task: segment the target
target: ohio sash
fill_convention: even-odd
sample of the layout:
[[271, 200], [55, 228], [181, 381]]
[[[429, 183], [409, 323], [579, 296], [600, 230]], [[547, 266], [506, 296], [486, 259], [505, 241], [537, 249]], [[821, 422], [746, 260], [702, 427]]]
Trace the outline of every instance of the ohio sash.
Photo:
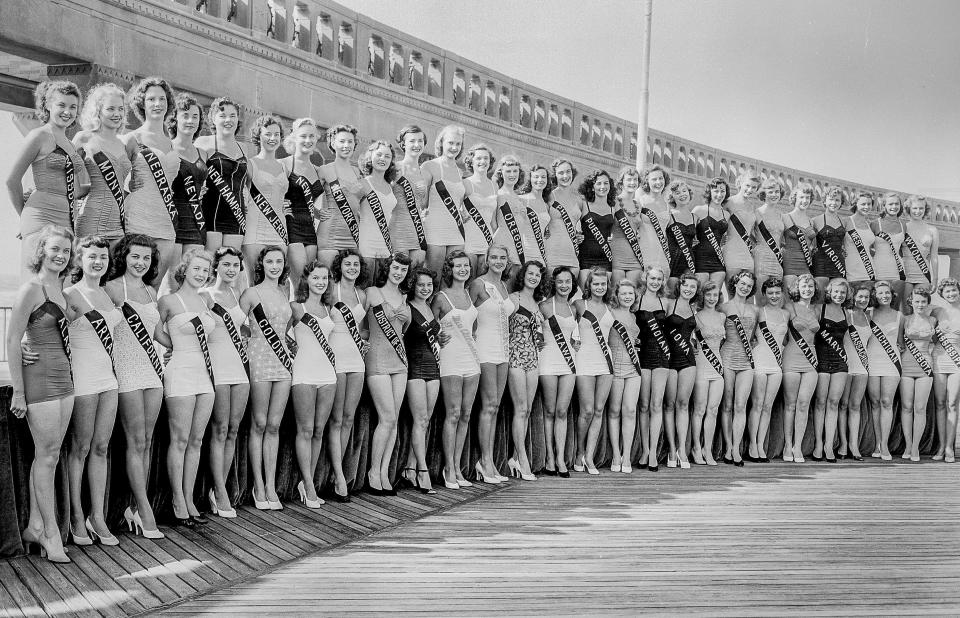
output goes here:
[[564, 226], [572, 244], [576, 247], [578, 244], [577, 234], [571, 218], [565, 207], [558, 201], [554, 201], [551, 206], [553, 208], [559, 213]]
[[905, 233], [904, 238], [904, 243], [907, 247], [920, 270], [929, 283], [932, 280], [930, 268], [926, 260], [923, 256], [916, 242], [909, 233]]
[[588, 216], [583, 219], [588, 229], [602, 250], [607, 261], [612, 260], [612, 251], [608, 239], [603, 234], [596, 223], [593, 216]]
[[92, 309], [83, 315], [90, 324], [112, 362], [113, 357], [114, 341], [105, 319], [101, 313], [97, 309]]
[[919, 349], [914, 341], [904, 336], [904, 344], [907, 349], [912, 355], [926, 376], [931, 378], [933, 375], [933, 369], [930, 363]]
[[393, 248], [389, 229], [389, 225], [379, 196], [375, 190], [371, 190], [365, 197], [369, 205], [375, 221], [388, 251], [392, 254]]
[[188, 173], [181, 176], [184, 188], [186, 194], [195, 220], [199, 231], [203, 233], [206, 227], [200, 201], [200, 195], [198, 191], [192, 175]]
[[700, 347], [701, 352], [711, 365], [714, 370], [718, 375], [723, 376], [724, 374], [724, 369], [720, 359], [706, 341], [702, 334], [701, 330], [698, 328], [694, 331], [694, 335]]
[[626, 327], [623, 323], [618, 320], [614, 320], [612, 327], [617, 333], [626, 349], [631, 362], [638, 373], [641, 371], [640, 361], [639, 356], [633, 341], [630, 337]]
[[441, 347], [438, 335], [441, 329], [439, 322], [434, 319], [427, 320], [419, 310], [411, 307], [412, 318], [416, 321], [418, 325], [425, 334], [436, 362], [439, 366]]
[[783, 253], [780, 246], [774, 238], [762, 218], [760, 218], [757, 224], [757, 227], [761, 236], [769, 249], [776, 258], [782, 269], [784, 258]]
[[289, 244], [289, 239], [285, 223], [254, 182], [250, 182], [249, 192], [253, 202], [261, 213], [267, 220], [284, 243]]
[[647, 207], [640, 208], [640, 213], [648, 218], [653, 228], [666, 258], [669, 263], [670, 260], [670, 253], [668, 244], [658, 216], [653, 210]]
[[695, 263], [691, 248], [688, 244], [687, 240], [682, 231], [680, 224], [674, 220], [674, 223], [668, 227], [671, 231], [678, 248], [683, 256], [687, 265], [687, 268], [691, 271], [695, 271]]
[[233, 191], [220, 172], [215, 166], [212, 165], [207, 168], [207, 177], [217, 190], [221, 198], [227, 204], [238, 224], [240, 232], [244, 234], [246, 227], [246, 221], [243, 206]]
[[337, 301], [334, 306], [340, 313], [351, 337], [362, 357], [366, 354], [369, 344], [361, 338], [358, 326], [354, 315], [351, 309], [342, 301]]
[[58, 145], [57, 148], [63, 152], [65, 159], [64, 174], [65, 172], [65, 196], [68, 203], [68, 213], [71, 230], [75, 229], [76, 205], [75, 206], [76, 171], [71, 157], [61, 148]]
[[447, 189], [443, 180], [438, 180], [435, 184], [435, 189], [443, 204], [454, 220], [456, 224], [461, 237], [464, 237], [463, 222], [459, 208]]
[[371, 308], [375, 320], [380, 328], [403, 363], [407, 366], [408, 362], [403, 342], [393, 325], [387, 317], [382, 303]]
[[881, 230], [876, 233], [876, 237], [886, 242], [890, 247], [898, 272], [900, 280], [905, 280], [905, 271], [901, 256], [899, 254], [899, 250], [895, 245], [893, 240], [887, 232]]
[[152, 175], [172, 223], [176, 226], [176, 218], [177, 214], [173, 199], [173, 194], [166, 177], [161, 161], [153, 151], [145, 145], [141, 144], [139, 151], [146, 162]]
[[783, 359], [783, 350], [770, 329], [766, 320], [758, 321], [758, 327], [764, 340], [773, 353], [777, 363], [782, 369]]
[[570, 369], [572, 373], [576, 373], [576, 368], [572, 352], [565, 337], [564, 336], [558, 321], [554, 314], [547, 321], [549, 327], [559, 349], [567, 365]]
[[869, 375], [869, 361], [863, 341], [861, 339], [858, 331], [854, 325], [851, 322], [848, 326], [848, 334], [860, 361], [862, 365]]
[[463, 204], [466, 211], [471, 220], [476, 224], [488, 246], [493, 243], [493, 235], [488, 224], [484, 219], [481, 212], [479, 210], [468, 197], [464, 197]]
[[318, 320], [313, 315], [305, 311], [299, 321], [310, 329], [334, 370], [336, 367], [336, 362], [335, 355], [326, 337], [323, 333]]
[[733, 323], [750, 364], [751, 368], [755, 368], [755, 364], [753, 354], [752, 347], [744, 326], [739, 315], [732, 314], [727, 316], [727, 319]]
[[814, 352], [795, 326], [792, 320], [788, 320], [788, 331], [800, 349], [806, 359], [816, 372], [818, 368], [818, 360]]
[[604, 336], [597, 317], [590, 310], [585, 310], [582, 316], [588, 320], [591, 325], [601, 350], [608, 366], [609, 372], [613, 375], [613, 366], [611, 353], [606, 339]]
[[536, 243], [545, 264], [546, 258], [545, 242], [543, 234], [543, 230], [540, 224], [538, 214], [531, 207], [527, 206], [526, 209], [526, 215], [530, 225]]
[[625, 212], [622, 208], [616, 208], [613, 213], [614, 219], [626, 238], [632, 250], [640, 265], [641, 271], [644, 267], [644, 261], [639, 239], [632, 225], [630, 224]]
[[139, 315], [133, 307], [128, 302], [124, 302], [121, 308], [127, 323], [138, 342], [146, 354], [158, 377], [163, 379], [163, 367], [153, 341], [152, 335], [148, 332]]
[[935, 328], [934, 335], [937, 340], [947, 353], [950, 358], [959, 369], [960, 367], [960, 353], [953, 344], [953, 343], [948, 340], [944, 332], [938, 327]]
[[411, 184], [409, 180], [402, 176], [396, 181], [396, 185], [400, 187], [404, 200], [407, 209], [410, 214], [417, 237], [419, 245], [421, 250], [426, 250], [427, 246], [421, 214], [416, 202], [416, 198]]
[[265, 339], [281, 363], [288, 371], [292, 373], [292, 360], [281, 339], [266, 316], [262, 303], [258, 303], [252, 310], [255, 319]]
[[352, 237], [355, 243], [359, 245], [359, 229], [358, 222], [352, 208], [349, 203], [346, 195], [338, 179], [334, 179], [328, 183], [328, 187], [340, 213], [345, 222]]
[[223, 322], [232, 344], [244, 366], [245, 370], [249, 373], [249, 361], [246, 349], [241, 338], [240, 333], [228, 310], [218, 303], [214, 303], [212, 310]]
[[869, 279], [872, 281], [876, 280], [875, 272], [873, 266], [872, 261], [869, 256], [867, 250], [859, 233], [855, 227], [846, 230], [864, 266]]
[[730, 221], [738, 235], [748, 250], [752, 251], [753, 249], [751, 238], [742, 222], [736, 214], [731, 213], [730, 217]]
[[720, 243], [710, 225], [706, 225], [704, 228], [704, 234], [707, 240], [721, 265], [725, 265], [725, 264]]
[[504, 202], [499, 208], [502, 217], [512, 239], [518, 258], [520, 264], [525, 263], [525, 257], [523, 249], [523, 244], [522, 237], [512, 210], [508, 202]]
[[207, 336], [201, 320], [199, 316], [196, 316], [189, 321], [194, 328], [204, 360], [206, 370], [212, 385], [215, 381], [210, 356]]
[[888, 357], [897, 369], [898, 373], [902, 373], [902, 368], [900, 358], [886, 335], [876, 322], [871, 319], [870, 322], [870, 327], [873, 334], [881, 346]]
[[91, 156], [101, 174], [104, 181], [115, 201], [118, 207], [122, 230], [125, 226], [125, 221], [124, 198], [121, 181], [118, 177], [114, 167], [108, 156], [102, 151], [98, 151]]

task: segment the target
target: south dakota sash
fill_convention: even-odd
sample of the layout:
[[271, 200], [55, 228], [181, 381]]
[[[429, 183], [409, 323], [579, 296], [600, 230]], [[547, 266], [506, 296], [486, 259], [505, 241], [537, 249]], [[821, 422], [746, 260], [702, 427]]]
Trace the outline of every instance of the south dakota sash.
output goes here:
[[680, 228], [680, 224], [674, 219], [674, 223], [667, 228], [673, 231], [672, 232], [673, 237], [685, 260], [687, 267], [690, 271], [694, 271], [695, 265], [693, 254], [685, 236]]

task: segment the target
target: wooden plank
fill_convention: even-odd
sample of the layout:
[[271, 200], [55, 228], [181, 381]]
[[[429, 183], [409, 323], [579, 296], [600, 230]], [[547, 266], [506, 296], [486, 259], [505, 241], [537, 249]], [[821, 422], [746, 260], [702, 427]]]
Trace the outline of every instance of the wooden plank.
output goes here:
[[126, 594], [127, 598], [117, 603], [118, 607], [129, 615], [148, 609], [158, 604], [156, 598], [148, 592], [140, 582], [134, 579], [122, 576], [127, 574], [121, 568], [100, 549], [91, 547], [82, 552], [71, 553], [71, 557], [89, 578], [100, 586], [100, 589], [105, 591], [118, 588]]
[[119, 547], [112, 548], [110, 552], [103, 551], [127, 572], [124, 578], [137, 580], [154, 596], [162, 603], [168, 603], [192, 593], [194, 591], [175, 578], [165, 574], [158, 574], [156, 569], [158, 565], [133, 543], [121, 543]]
[[[89, 604], [61, 575], [51, 573], [62, 567], [38, 557], [31, 556], [10, 561], [19, 578], [35, 596], [44, 612], [51, 614], [61, 614], [67, 612], [81, 616], [87, 617], [99, 615]], [[66, 585], [62, 589], [57, 586], [58, 582]]]
[[12, 615], [18, 615], [34, 613], [40, 610], [39, 602], [28, 587], [23, 583], [9, 561], [0, 560], [0, 582], [3, 586], [15, 604], [10, 607]]
[[[195, 590], [203, 590], [215, 585], [219, 585], [225, 580], [200, 560], [182, 551], [169, 537], [178, 535], [176, 530], [171, 530], [166, 538], [153, 540], [137, 536], [130, 539], [160, 564], [171, 569], [179, 578]], [[187, 568], [195, 564], [195, 568]]]

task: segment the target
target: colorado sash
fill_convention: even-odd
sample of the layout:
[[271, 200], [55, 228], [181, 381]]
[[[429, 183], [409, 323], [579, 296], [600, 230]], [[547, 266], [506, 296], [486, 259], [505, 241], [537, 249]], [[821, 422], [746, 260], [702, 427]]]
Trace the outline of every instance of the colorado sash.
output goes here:
[[800, 349], [807, 361], [808, 361], [815, 371], [818, 369], [818, 360], [814, 352], [798, 330], [794, 325], [791, 319], [788, 323], [788, 331]]
[[250, 182], [249, 192], [252, 200], [262, 214], [270, 224], [281, 239], [285, 245], [289, 243], [288, 233], [284, 222], [276, 211], [259, 189], [254, 182]]
[[382, 204], [376, 190], [371, 190], [365, 197], [369, 205], [375, 221], [388, 251], [392, 254], [393, 250], [389, 226]]
[[141, 155], [147, 163], [172, 223], [176, 226], [176, 218], [177, 214], [173, 199], [173, 194], [166, 177], [161, 161], [153, 151], [145, 145], [141, 144], [139, 150]]
[[556, 343], [567, 365], [570, 369], [572, 373], [576, 373], [576, 368], [572, 352], [568, 343], [562, 332], [560, 325], [555, 315], [546, 320]]
[[336, 362], [335, 355], [327, 339], [323, 333], [318, 320], [311, 314], [305, 311], [301, 317], [300, 322], [307, 326], [313, 334], [324, 353], [328, 359], [332, 367], [336, 368]]
[[288, 371], [292, 373], [292, 360], [281, 339], [266, 316], [262, 303], [258, 303], [253, 309], [252, 312], [259, 328], [268, 344], [281, 363]]
[[408, 362], [404, 345], [393, 325], [387, 317], [382, 303], [371, 308], [375, 320], [380, 328], [403, 363], [407, 366]]
[[904, 242], [925, 278], [930, 282], [932, 278], [929, 266], [926, 260], [923, 256], [916, 242], [909, 233], [905, 233], [904, 238]]
[[487, 224], [478, 208], [473, 204], [469, 197], [465, 197], [463, 201], [464, 207], [468, 215], [475, 224], [476, 224], [488, 246], [493, 243], [493, 235], [488, 224]]
[[504, 202], [499, 208], [502, 217], [512, 239], [518, 258], [520, 265], [524, 264], [526, 260], [524, 254], [522, 237], [512, 210], [508, 202]]
[[127, 323], [138, 342], [148, 357], [158, 377], [163, 379], [163, 367], [153, 341], [152, 335], [148, 332], [139, 315], [133, 307], [128, 303], [124, 302], [121, 308]]
[[218, 303], [214, 303], [212, 310], [223, 322], [229, 336], [232, 344], [245, 368], [249, 374], [249, 361], [247, 353], [236, 324], [235, 324], [229, 311]]
[[644, 261], [639, 239], [632, 225], [630, 224], [625, 212], [622, 208], [618, 208], [613, 211], [613, 216], [620, 229], [623, 233], [640, 265], [641, 271], [644, 267]]
[[448, 191], [443, 180], [438, 180], [435, 184], [435, 189], [443, 204], [454, 220], [456, 224], [461, 237], [464, 237], [463, 222], [459, 208]]
[[221, 173], [215, 166], [212, 165], [207, 168], [207, 177], [217, 190], [221, 198], [227, 204], [238, 224], [240, 232], [244, 234], [246, 227], [245, 213], [242, 205]]
[[421, 214], [416, 202], [416, 198], [411, 184], [409, 180], [402, 176], [396, 181], [396, 185], [400, 187], [404, 200], [407, 209], [410, 214], [421, 250], [426, 250], [427, 246]]
[[740, 316], [735, 314], [727, 315], [727, 319], [733, 323], [750, 364], [751, 368], [755, 368], [755, 364], [751, 345]]
[[585, 310], [583, 315], [590, 323], [597, 339], [599, 346], [608, 366], [609, 372], [613, 375], [613, 366], [611, 353], [606, 339], [604, 336], [597, 317], [590, 310]]
[[876, 279], [875, 273], [872, 262], [868, 254], [867, 250], [859, 233], [855, 227], [847, 230], [847, 232], [865, 268], [867, 275], [871, 281], [875, 281]]
[[881, 346], [888, 357], [897, 369], [898, 373], [902, 373], [902, 368], [900, 359], [892, 344], [889, 340], [886, 335], [876, 322], [871, 319], [870, 322], [870, 327], [873, 334]]
[[638, 374], [641, 370], [639, 356], [633, 341], [630, 337], [628, 332], [624, 324], [618, 320], [614, 320], [612, 327], [617, 333], [621, 339], [631, 361]]
[[199, 316], [196, 316], [189, 321], [194, 328], [204, 360], [206, 370], [212, 385], [215, 381], [210, 356], [207, 336], [201, 320]]
[[349, 203], [346, 195], [338, 179], [334, 179], [328, 183], [328, 187], [340, 213], [345, 222], [352, 237], [355, 243], [359, 245], [359, 229], [358, 222], [352, 208]]
[[115, 201], [118, 207], [122, 230], [125, 226], [124, 197], [120, 179], [118, 177], [114, 167], [108, 156], [102, 151], [98, 151], [91, 156], [101, 174], [104, 181]]

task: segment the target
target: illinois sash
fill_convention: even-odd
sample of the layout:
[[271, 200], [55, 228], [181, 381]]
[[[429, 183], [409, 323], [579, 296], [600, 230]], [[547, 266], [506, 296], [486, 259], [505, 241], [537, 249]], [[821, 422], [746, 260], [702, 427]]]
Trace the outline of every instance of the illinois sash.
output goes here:
[[204, 360], [206, 370], [212, 385], [215, 381], [210, 356], [207, 336], [201, 320], [199, 316], [196, 316], [189, 321], [194, 328]]
[[393, 250], [389, 226], [382, 204], [376, 190], [371, 190], [365, 197], [369, 205], [375, 221], [386, 246], [388, 251], [392, 254]]
[[488, 246], [493, 243], [493, 235], [488, 224], [484, 219], [481, 212], [479, 210], [468, 197], [464, 197], [463, 204], [466, 211], [471, 220], [476, 224]]
[[243, 206], [226, 181], [221, 173], [215, 166], [212, 165], [207, 168], [207, 177], [217, 190], [221, 198], [227, 204], [238, 224], [241, 233], [244, 233], [246, 228], [246, 221]]
[[563, 334], [557, 318], [553, 314], [547, 321], [549, 327], [556, 343], [567, 365], [570, 369], [572, 373], [576, 373], [576, 368], [573, 355], [569, 345]]
[[627, 352], [631, 362], [638, 373], [641, 371], [639, 356], [633, 341], [630, 337], [626, 327], [623, 323], [615, 319], [612, 326], [618, 334]]
[[124, 197], [121, 182], [109, 157], [102, 151], [98, 151], [91, 156], [101, 174], [104, 181], [116, 203], [120, 214], [121, 228], [123, 229], [125, 225]]
[[889, 340], [886, 335], [876, 322], [871, 319], [870, 322], [870, 327], [873, 334], [888, 357], [897, 369], [898, 373], [902, 373], [902, 368], [900, 359], [892, 344]]
[[359, 226], [354, 212], [349, 203], [346, 195], [338, 179], [334, 179], [328, 183], [331, 194], [338, 209], [347, 226], [350, 233], [355, 243], [359, 245]]
[[163, 379], [163, 367], [153, 341], [152, 335], [148, 332], [139, 315], [133, 307], [128, 303], [124, 302], [121, 308], [127, 323], [138, 342], [146, 354], [158, 377]]
[[152, 175], [172, 223], [176, 226], [176, 220], [177, 214], [173, 199], [173, 194], [168, 182], [161, 162], [154, 152], [147, 146], [140, 144], [139, 151], [146, 162]]
[[875, 281], [876, 279], [875, 273], [872, 262], [868, 254], [867, 250], [859, 233], [855, 227], [846, 230], [865, 268], [867, 275], [871, 281]]
[[613, 375], [613, 366], [611, 353], [606, 339], [604, 336], [597, 317], [590, 310], [585, 310], [583, 315], [590, 323], [597, 339], [599, 346], [608, 366], [609, 372]]
[[218, 303], [215, 303], [211, 310], [221, 319], [230, 338], [231, 342], [246, 370], [249, 374], [249, 359], [239, 331], [228, 310]]
[[335, 355], [327, 339], [323, 333], [318, 320], [311, 314], [305, 311], [301, 317], [300, 322], [307, 326], [313, 334], [334, 370], [336, 367], [336, 362]]
[[250, 182], [249, 190], [252, 200], [259, 210], [270, 224], [281, 239], [286, 244], [290, 243], [286, 227], [284, 222], [276, 211], [259, 189], [254, 182]]
[[393, 325], [387, 317], [382, 303], [371, 308], [375, 320], [380, 328], [403, 363], [407, 366], [408, 362], [404, 345]]
[[931, 272], [928, 264], [926, 260], [923, 256], [916, 242], [909, 233], [905, 233], [904, 238], [904, 243], [908, 248], [913, 258], [917, 264], [920, 270], [927, 280], [929, 282], [931, 282]]
[[435, 189], [443, 204], [454, 220], [456, 224], [461, 237], [464, 237], [463, 221], [460, 212], [459, 208], [448, 191], [443, 180], [438, 180], [435, 184]]
[[281, 339], [266, 316], [262, 303], [258, 303], [253, 309], [252, 312], [259, 328], [268, 344], [281, 363], [288, 371], [292, 373], [292, 360]]
[[421, 214], [416, 202], [416, 198], [411, 184], [409, 180], [402, 176], [396, 180], [396, 185], [399, 186], [407, 209], [410, 214], [417, 237], [419, 245], [421, 250], [426, 250], [427, 246]]
[[524, 264], [526, 260], [524, 254], [522, 237], [517, 224], [516, 220], [508, 202], [504, 202], [499, 208], [502, 217], [512, 239], [518, 258], [520, 265]]
[[644, 261], [639, 239], [633, 227], [628, 220], [625, 212], [621, 207], [614, 210], [613, 215], [620, 229], [623, 233], [640, 265], [641, 271], [644, 267]]

